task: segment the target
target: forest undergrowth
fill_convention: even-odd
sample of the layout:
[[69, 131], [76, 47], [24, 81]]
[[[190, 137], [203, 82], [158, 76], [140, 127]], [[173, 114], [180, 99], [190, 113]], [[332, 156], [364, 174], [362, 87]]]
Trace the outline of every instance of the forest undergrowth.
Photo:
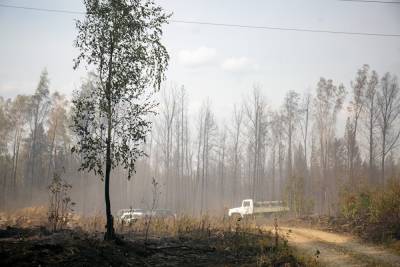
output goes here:
[[355, 235], [366, 241], [386, 245], [400, 253], [400, 182], [392, 180], [388, 184], [385, 189], [375, 187], [363, 186], [344, 189], [341, 193], [339, 203], [340, 209], [338, 214], [334, 216], [323, 215], [309, 216], [303, 216], [289, 222], [289, 224], [296, 224], [306, 223], [309, 227], [321, 228], [325, 230], [332, 231], [350, 233]]

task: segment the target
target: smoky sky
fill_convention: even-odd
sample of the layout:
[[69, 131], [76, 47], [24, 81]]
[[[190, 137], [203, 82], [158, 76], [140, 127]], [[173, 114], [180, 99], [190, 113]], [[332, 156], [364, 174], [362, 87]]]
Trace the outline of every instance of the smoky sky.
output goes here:
[[[171, 56], [166, 85], [175, 84], [179, 86], [184, 85], [190, 98], [192, 112], [196, 111], [204, 99], [209, 98], [213, 107], [221, 117], [228, 116], [235, 102], [240, 102], [244, 95], [251, 91], [254, 85], [261, 86], [262, 90], [272, 107], [279, 107], [287, 90], [294, 90], [301, 92], [314, 89], [320, 77], [332, 78], [337, 83], [341, 82], [348, 88], [359, 67], [366, 63], [381, 74], [388, 71], [400, 75], [400, 37], [384, 37], [344, 35], [220, 27], [201, 25], [171, 23], [164, 28], [164, 42]], [[77, 52], [73, 45], [76, 32], [74, 20], [83, 16], [75, 14], [64, 14], [13, 9], [0, 8], [0, 95], [7, 98], [20, 94], [28, 94], [34, 92], [41, 70], [46, 67], [49, 73], [51, 88], [70, 96], [73, 90], [79, 87], [81, 79], [85, 74], [86, 69], [72, 70], [73, 59]], [[348, 2], [329, 0], [324, 1], [310, 0], [293, 0], [245, 1], [233, 0], [213, 1], [209, 0], [199, 1], [160, 0], [156, 1], [168, 11], [173, 13], [173, 19], [252, 25], [322, 29], [338, 31], [400, 33], [400, 5]], [[3, 4], [84, 11], [83, 3], [79, 0], [39, 0], [35, 1], [23, 0], [16, 1], [4, 0]]]

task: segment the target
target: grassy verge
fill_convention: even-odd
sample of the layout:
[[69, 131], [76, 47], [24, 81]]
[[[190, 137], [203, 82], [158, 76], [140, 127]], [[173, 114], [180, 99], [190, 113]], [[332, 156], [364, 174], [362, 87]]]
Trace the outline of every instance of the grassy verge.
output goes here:
[[[50, 231], [50, 227], [46, 223], [46, 208], [29, 208], [10, 214], [2, 214], [2, 226], [0, 232], [0, 266], [54, 265], [59, 266], [139, 266], [278, 266], [311, 266], [309, 259], [296, 255], [285, 238], [263, 230], [250, 220], [243, 220], [237, 221], [228, 219], [205, 216], [201, 218], [182, 216], [175, 219], [153, 219], [151, 225], [146, 225], [149, 220], [141, 220], [129, 225], [116, 223], [116, 229], [119, 239], [115, 242], [106, 242], [102, 240], [105, 222], [103, 216], [92, 216], [88, 217], [72, 216], [65, 229], [54, 232]], [[145, 233], [148, 226], [150, 235], [145, 239]]]

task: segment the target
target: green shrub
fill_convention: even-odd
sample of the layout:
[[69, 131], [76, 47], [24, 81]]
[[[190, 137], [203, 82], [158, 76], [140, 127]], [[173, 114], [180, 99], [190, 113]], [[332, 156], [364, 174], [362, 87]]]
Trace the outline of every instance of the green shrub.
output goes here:
[[342, 213], [346, 219], [354, 221], [362, 221], [369, 217], [370, 213], [371, 203], [371, 197], [372, 193], [369, 191], [365, 191], [363, 192], [349, 193], [345, 194], [344, 199], [342, 206]]
[[377, 192], [374, 196], [374, 201], [372, 201], [370, 210], [370, 220], [371, 228], [370, 230], [373, 234], [374, 239], [386, 240], [389, 239], [395, 239], [400, 240], [400, 182], [391, 182], [386, 190]]
[[368, 239], [383, 241], [394, 239], [400, 240], [400, 183], [392, 181], [385, 189], [376, 189], [372, 190], [364, 188], [356, 192], [350, 192], [348, 191], [342, 194], [341, 202], [341, 215], [351, 224], [352, 228], [355, 232]]

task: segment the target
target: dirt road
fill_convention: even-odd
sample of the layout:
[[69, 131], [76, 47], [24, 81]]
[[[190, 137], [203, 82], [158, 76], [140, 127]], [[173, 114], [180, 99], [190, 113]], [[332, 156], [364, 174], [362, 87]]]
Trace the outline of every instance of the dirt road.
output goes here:
[[317, 261], [323, 266], [400, 266], [400, 256], [382, 247], [363, 243], [363, 242], [352, 236], [326, 232], [312, 229], [296, 227], [281, 227], [280, 232], [288, 238], [289, 244], [297, 248], [299, 252], [314, 256], [318, 255]]

